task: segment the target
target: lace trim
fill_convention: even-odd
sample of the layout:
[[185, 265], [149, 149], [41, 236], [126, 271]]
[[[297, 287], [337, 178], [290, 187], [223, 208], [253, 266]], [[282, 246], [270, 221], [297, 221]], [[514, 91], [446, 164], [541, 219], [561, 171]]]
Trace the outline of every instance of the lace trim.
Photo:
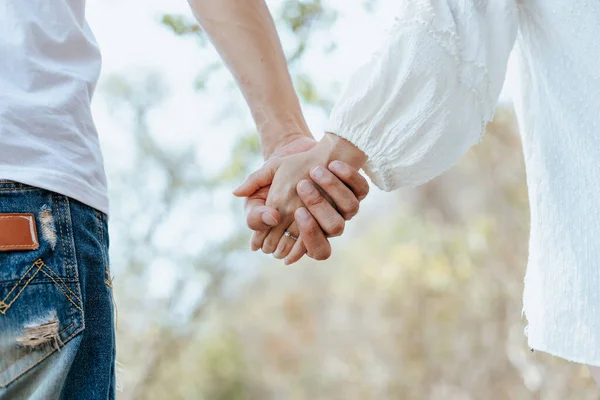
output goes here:
[[[437, 28], [434, 21], [428, 21], [421, 17], [415, 17], [408, 19], [401, 19], [397, 17], [394, 22], [393, 26], [393, 30], [398, 30], [406, 27], [410, 25], [419, 25], [448, 55], [455, 60], [459, 74], [458, 79], [460, 84], [468, 88], [474, 95], [482, 105], [489, 102], [489, 85], [490, 81], [489, 76], [489, 71], [485, 65], [473, 59], [465, 59], [463, 56], [464, 50], [454, 29], [448, 28]], [[432, 15], [432, 20], [435, 20], [435, 15]], [[466, 79], [467, 76], [472, 79]], [[475, 85], [470, 82], [476, 82]]]

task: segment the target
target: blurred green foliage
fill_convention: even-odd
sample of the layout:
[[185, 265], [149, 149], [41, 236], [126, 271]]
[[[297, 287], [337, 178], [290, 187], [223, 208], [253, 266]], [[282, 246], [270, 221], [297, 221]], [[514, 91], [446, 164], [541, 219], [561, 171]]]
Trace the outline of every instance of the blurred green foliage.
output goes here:
[[163, 16], [161, 23], [173, 30], [176, 35], [199, 34], [203, 31], [196, 21], [191, 21], [180, 15], [172, 15], [168, 14]]
[[258, 134], [254, 132], [250, 134], [242, 136], [237, 142], [232, 150], [231, 161], [228, 166], [217, 176], [216, 181], [219, 182], [237, 182], [245, 175], [247, 168], [256, 158], [257, 154], [260, 154], [260, 143]]

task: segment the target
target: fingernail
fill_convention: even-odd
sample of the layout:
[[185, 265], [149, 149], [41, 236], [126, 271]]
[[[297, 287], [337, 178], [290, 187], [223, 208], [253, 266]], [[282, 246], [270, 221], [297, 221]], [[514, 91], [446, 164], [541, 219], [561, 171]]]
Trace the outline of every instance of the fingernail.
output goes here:
[[299, 187], [300, 191], [307, 194], [311, 192], [313, 188], [312, 184], [307, 180], [302, 180], [300, 183]]
[[341, 162], [336, 160], [336, 161], [331, 162], [329, 166], [331, 168], [329, 169], [340, 170], [342, 168], [342, 164]]
[[278, 248], [273, 254], [273, 257], [277, 259], [282, 259], [283, 257], [282, 258], [282, 253], [281, 249]]
[[290, 263], [289, 259], [287, 258], [284, 259], [284, 264], [287, 265], [291, 264]]
[[302, 220], [306, 220], [309, 218], [309, 214], [307, 210], [304, 208], [299, 208], [296, 213], [298, 218]]
[[277, 259], [282, 259], [284, 258], [282, 252], [283, 254], [283, 245], [278, 245], [274, 252], [272, 254], [273, 257]]
[[324, 171], [322, 167], [318, 166], [316, 167], [314, 167], [311, 171], [312, 176], [317, 179], [319, 179], [323, 177], [324, 173]]
[[264, 212], [261, 216], [262, 221], [266, 224], [270, 226], [275, 226], [277, 225], [277, 221], [272, 215], [267, 212]]

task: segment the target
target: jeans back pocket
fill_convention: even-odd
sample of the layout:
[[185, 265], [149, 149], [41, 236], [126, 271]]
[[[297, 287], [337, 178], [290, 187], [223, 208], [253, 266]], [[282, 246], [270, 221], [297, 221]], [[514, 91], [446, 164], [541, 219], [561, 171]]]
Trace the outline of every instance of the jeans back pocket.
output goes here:
[[[69, 201], [67, 197], [48, 191], [8, 181], [0, 181], [0, 216], [10, 214], [32, 214], [35, 218], [35, 228], [31, 233], [37, 237], [39, 248], [31, 249], [0, 251], [0, 388], [4, 388], [58, 350], [84, 329], [84, 316], [74, 243]], [[3, 236], [10, 239], [12, 232], [4, 231]]]

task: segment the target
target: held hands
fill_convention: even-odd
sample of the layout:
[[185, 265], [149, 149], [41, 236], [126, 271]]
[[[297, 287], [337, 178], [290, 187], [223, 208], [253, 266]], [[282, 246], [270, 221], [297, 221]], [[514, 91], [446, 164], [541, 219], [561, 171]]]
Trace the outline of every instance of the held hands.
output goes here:
[[[276, 258], [285, 258], [285, 263], [290, 264], [297, 261], [307, 252], [310, 257], [320, 260], [328, 258], [332, 250], [326, 237], [340, 236], [343, 232], [346, 220], [350, 220], [358, 211], [360, 201], [365, 198], [368, 192], [368, 182], [357, 172], [366, 159], [363, 153], [348, 142], [332, 134], [327, 134], [319, 143], [305, 136], [294, 139], [278, 149], [259, 170], [249, 176], [247, 180], [234, 191], [234, 195], [246, 198], [247, 225], [255, 231], [250, 242], [253, 250], [261, 249], [268, 254], [273, 253]], [[285, 232], [289, 232], [290, 236], [284, 236]], [[339, 159], [349, 162], [335, 161]]]

